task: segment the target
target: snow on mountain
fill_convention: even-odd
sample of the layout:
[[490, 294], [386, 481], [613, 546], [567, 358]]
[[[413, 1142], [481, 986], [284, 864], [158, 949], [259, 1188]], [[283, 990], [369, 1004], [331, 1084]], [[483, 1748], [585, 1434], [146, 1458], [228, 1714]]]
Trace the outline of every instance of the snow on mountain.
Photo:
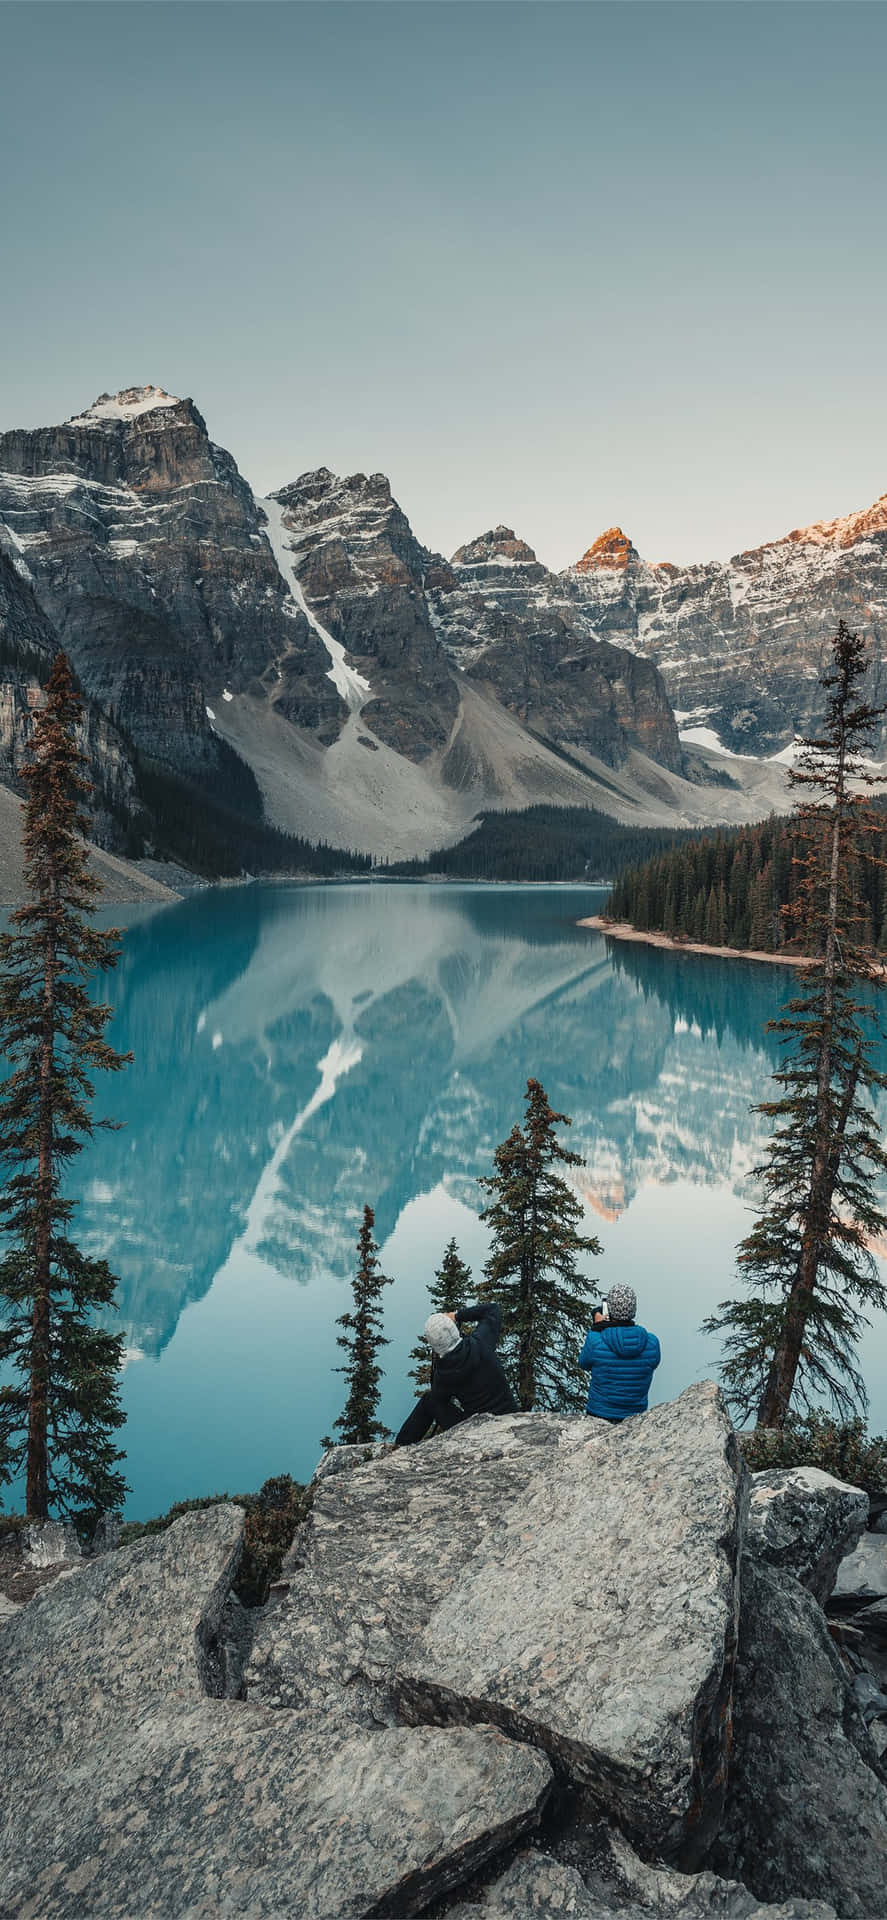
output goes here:
[[872, 659], [870, 691], [876, 703], [883, 699], [885, 635], [887, 631], [887, 494], [870, 508], [793, 531], [781, 539], [738, 554], [730, 561], [680, 567], [645, 562], [620, 528], [609, 529], [561, 579], [561, 589], [576, 596], [594, 632], [651, 660], [661, 671], [670, 698], [694, 729], [706, 728], [723, 747], [739, 754], [775, 756], [818, 723], [824, 706], [818, 679], [839, 617], [868, 635]]
[[131, 420], [154, 411], [180, 406], [183, 402], [156, 386], [142, 386], [123, 390], [116, 395], [102, 394], [84, 413], [70, 417], [68, 425], [85, 425], [110, 421]]

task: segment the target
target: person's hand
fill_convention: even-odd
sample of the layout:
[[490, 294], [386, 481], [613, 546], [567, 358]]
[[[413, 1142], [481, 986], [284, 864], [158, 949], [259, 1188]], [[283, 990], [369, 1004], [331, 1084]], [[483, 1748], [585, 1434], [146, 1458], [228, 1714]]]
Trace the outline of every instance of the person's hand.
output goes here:
[[448, 1317], [454, 1324], [458, 1325], [458, 1320], [456, 1312], [448, 1312], [445, 1317]]
[[606, 1325], [608, 1318], [608, 1313], [604, 1310], [599, 1308], [595, 1310], [593, 1321], [593, 1325], [597, 1326]]

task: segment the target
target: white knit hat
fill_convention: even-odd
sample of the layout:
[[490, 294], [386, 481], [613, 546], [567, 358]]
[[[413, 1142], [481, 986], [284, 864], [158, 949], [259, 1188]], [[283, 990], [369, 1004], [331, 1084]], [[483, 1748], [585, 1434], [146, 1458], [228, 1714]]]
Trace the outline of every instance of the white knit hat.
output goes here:
[[611, 1288], [607, 1296], [610, 1323], [619, 1324], [630, 1324], [634, 1321], [637, 1309], [637, 1299], [634, 1291], [629, 1285], [617, 1285]]
[[424, 1336], [437, 1358], [442, 1358], [459, 1344], [462, 1337], [454, 1322], [447, 1314], [438, 1312], [430, 1315], [424, 1326]]

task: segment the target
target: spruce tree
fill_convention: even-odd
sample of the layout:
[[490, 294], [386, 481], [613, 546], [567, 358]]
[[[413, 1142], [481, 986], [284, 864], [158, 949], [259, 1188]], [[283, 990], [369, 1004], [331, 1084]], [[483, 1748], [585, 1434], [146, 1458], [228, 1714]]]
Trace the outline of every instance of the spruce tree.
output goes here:
[[321, 1443], [325, 1448], [333, 1445], [366, 1444], [390, 1439], [390, 1432], [377, 1418], [382, 1372], [377, 1356], [381, 1348], [389, 1343], [382, 1333], [381, 1293], [383, 1287], [393, 1282], [381, 1272], [378, 1259], [378, 1246], [373, 1236], [374, 1210], [366, 1204], [357, 1245], [358, 1263], [352, 1286], [354, 1310], [339, 1317], [336, 1323], [345, 1330], [336, 1343], [348, 1356], [345, 1365], [335, 1370], [345, 1375], [348, 1383], [348, 1394], [343, 1412], [333, 1424], [339, 1441], [325, 1437]]
[[[471, 1270], [461, 1258], [454, 1236], [446, 1246], [441, 1263], [428, 1289], [429, 1313], [453, 1313], [467, 1303]], [[424, 1393], [431, 1385], [431, 1358], [430, 1351], [424, 1339], [420, 1339], [411, 1351], [410, 1358], [415, 1362], [408, 1376], [415, 1381], [419, 1392]]]
[[130, 1060], [110, 1047], [103, 1035], [113, 1009], [90, 999], [89, 979], [115, 967], [117, 930], [97, 931], [85, 917], [101, 889], [88, 863], [82, 802], [91, 791], [75, 736], [82, 710], [66, 656], [59, 653], [34, 722], [29, 757], [22, 770], [27, 795], [24, 813], [24, 867], [29, 901], [11, 916], [12, 931], [0, 935], [0, 1038], [13, 1070], [0, 1091], [0, 1152], [9, 1170], [0, 1202], [5, 1249], [0, 1265], [0, 1363], [7, 1383], [0, 1389], [0, 1479], [8, 1483], [24, 1469], [26, 1514], [39, 1523], [52, 1511], [84, 1519], [121, 1508], [126, 1489], [113, 1436], [124, 1420], [118, 1394], [123, 1340], [96, 1321], [114, 1307], [116, 1279], [105, 1261], [86, 1258], [68, 1234], [76, 1203], [62, 1193], [64, 1172], [96, 1128], [115, 1124], [92, 1118], [93, 1073], [118, 1070]]
[[756, 1409], [759, 1426], [782, 1428], [794, 1395], [805, 1409], [827, 1397], [844, 1418], [865, 1405], [865, 1388], [853, 1356], [866, 1309], [885, 1307], [887, 1295], [869, 1249], [887, 1229], [887, 1217], [876, 1201], [872, 1182], [887, 1166], [870, 1095], [887, 1082], [871, 1057], [878, 1031], [872, 999], [882, 980], [874, 965], [869, 910], [858, 887], [867, 843], [884, 828], [867, 801], [866, 789], [876, 783], [862, 754], [881, 709], [865, 702], [859, 684], [866, 670], [864, 643], [841, 622], [832, 643], [832, 665], [821, 681], [829, 697], [821, 735], [805, 742], [791, 779], [810, 795], [797, 808], [796, 876], [787, 916], [790, 929], [812, 961], [802, 971], [800, 990], [770, 1027], [782, 1037], [786, 1060], [774, 1076], [781, 1092], [758, 1109], [775, 1122], [765, 1162], [756, 1172], [764, 1187], [764, 1203], [757, 1222], [738, 1250], [738, 1262], [751, 1297], [723, 1302], [704, 1330], [726, 1333], [723, 1376], [729, 1396], [744, 1417]]
[[578, 1255], [600, 1253], [599, 1240], [578, 1233], [583, 1210], [578, 1198], [556, 1168], [582, 1164], [582, 1157], [560, 1145], [554, 1128], [572, 1124], [569, 1117], [552, 1110], [540, 1081], [528, 1079], [524, 1126], [516, 1125], [494, 1154], [495, 1173], [479, 1183], [493, 1197], [480, 1216], [492, 1227], [492, 1249], [485, 1266], [484, 1297], [500, 1304], [503, 1310], [502, 1356], [515, 1381], [520, 1408], [578, 1409], [584, 1404], [585, 1386], [575, 1363], [599, 1290], [577, 1267]]

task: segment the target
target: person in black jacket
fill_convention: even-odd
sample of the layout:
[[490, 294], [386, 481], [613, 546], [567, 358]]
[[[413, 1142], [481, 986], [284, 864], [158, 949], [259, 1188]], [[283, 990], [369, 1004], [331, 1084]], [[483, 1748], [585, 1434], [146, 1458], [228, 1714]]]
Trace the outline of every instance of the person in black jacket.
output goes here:
[[[496, 1351], [501, 1331], [502, 1311], [498, 1305], [481, 1303], [452, 1314], [432, 1313], [422, 1331], [432, 1350], [432, 1377], [430, 1390], [421, 1397], [396, 1436], [395, 1446], [410, 1445], [422, 1440], [433, 1425], [444, 1431], [474, 1413], [506, 1414], [518, 1411], [517, 1403]], [[475, 1326], [472, 1334], [462, 1334], [465, 1322]]]

